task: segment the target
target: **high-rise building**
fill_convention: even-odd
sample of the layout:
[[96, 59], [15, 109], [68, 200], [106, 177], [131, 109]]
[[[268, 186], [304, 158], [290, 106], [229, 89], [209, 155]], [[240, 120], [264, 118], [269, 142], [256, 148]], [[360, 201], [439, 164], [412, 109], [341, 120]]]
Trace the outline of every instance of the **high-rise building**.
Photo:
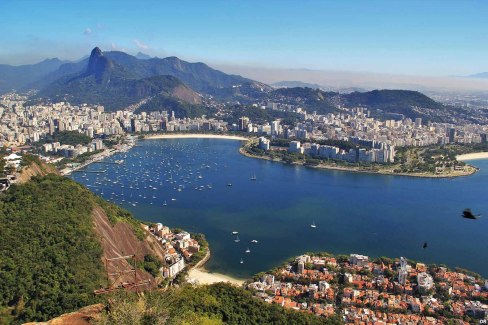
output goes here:
[[407, 268], [407, 260], [403, 257], [401, 257], [400, 260], [400, 270], [398, 274], [398, 282], [403, 286], [405, 285], [407, 276], [408, 275]]
[[453, 143], [455, 142], [456, 130], [455, 128], [450, 128], [448, 131], [449, 143]]
[[247, 127], [249, 123], [249, 118], [247, 117], [243, 117], [239, 118], [238, 126], [238, 130], [243, 131], [247, 131]]

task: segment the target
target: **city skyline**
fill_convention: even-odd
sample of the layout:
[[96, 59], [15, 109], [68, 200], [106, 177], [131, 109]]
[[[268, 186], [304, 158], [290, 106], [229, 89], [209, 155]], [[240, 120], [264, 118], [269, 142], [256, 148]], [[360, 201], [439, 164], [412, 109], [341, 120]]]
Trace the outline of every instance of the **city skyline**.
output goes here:
[[63, 60], [76, 60], [87, 55], [92, 47], [99, 46], [104, 50], [118, 50], [133, 54], [139, 51], [158, 57], [177, 56], [190, 61], [201, 61], [214, 65], [261, 67], [277, 69], [298, 69], [327, 70], [407, 75], [436, 76], [469, 75], [488, 70], [485, 59], [488, 48], [487, 37], [488, 23], [484, 18], [488, 10], [488, 4], [480, 1], [411, 1], [406, 3], [377, 0], [366, 4], [358, 1], [336, 2], [307, 1], [303, 4], [286, 1], [231, 3], [220, 1], [201, 3], [186, 1], [175, 3], [146, 2], [142, 4], [106, 1], [102, 2], [64, 3], [57, 1], [7, 1], [0, 3], [0, 10], [5, 13], [0, 26], [9, 32], [2, 35], [0, 39], [5, 46], [0, 50], [0, 63], [16, 65], [36, 63], [46, 58], [58, 57]]

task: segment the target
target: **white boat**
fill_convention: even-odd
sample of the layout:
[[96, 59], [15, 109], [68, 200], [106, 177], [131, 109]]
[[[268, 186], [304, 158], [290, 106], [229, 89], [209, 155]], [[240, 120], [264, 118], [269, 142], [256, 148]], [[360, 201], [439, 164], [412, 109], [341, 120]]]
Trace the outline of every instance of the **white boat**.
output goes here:
[[173, 198], [170, 200], [175, 201], [176, 201], [176, 198]]
[[250, 179], [251, 180], [255, 181], [256, 179], [257, 181], [257, 178], [255, 174], [253, 174]]
[[250, 241], [253, 243], [258, 243], [258, 241], [254, 239]]
[[241, 257], [240, 264], [243, 264], [244, 262], [242, 258]]
[[250, 253], [251, 252], [249, 248], [247, 248], [245, 252], [246, 253]]
[[240, 240], [238, 236], [236, 236], [237, 237], [233, 240], [237, 243], [238, 242], [240, 242]]
[[310, 226], [310, 228], [315, 228], [318, 226], [315, 225], [315, 221], [313, 221], [313, 222]]
[[238, 231], [233, 231], [232, 233], [233, 235], [237, 235], [238, 233]]

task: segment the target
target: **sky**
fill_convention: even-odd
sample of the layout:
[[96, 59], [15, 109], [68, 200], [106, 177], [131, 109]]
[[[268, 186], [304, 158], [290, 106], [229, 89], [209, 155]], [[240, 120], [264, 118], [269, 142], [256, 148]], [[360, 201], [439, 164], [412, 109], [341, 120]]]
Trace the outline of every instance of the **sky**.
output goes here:
[[66, 60], [76, 60], [88, 54], [97, 45], [104, 51], [119, 50], [134, 54], [139, 51], [158, 57], [175, 56], [191, 61], [199, 61], [215, 65], [261, 67], [266, 68], [328, 70], [409, 75], [436, 76], [466, 75], [488, 70], [488, 1], [380, 0], [302, 1], [256, 1], [252, 0], [238, 1], [142, 1], [99, 1], [0, 0], [0, 63], [17, 65], [35, 63], [47, 58], [57, 57]]

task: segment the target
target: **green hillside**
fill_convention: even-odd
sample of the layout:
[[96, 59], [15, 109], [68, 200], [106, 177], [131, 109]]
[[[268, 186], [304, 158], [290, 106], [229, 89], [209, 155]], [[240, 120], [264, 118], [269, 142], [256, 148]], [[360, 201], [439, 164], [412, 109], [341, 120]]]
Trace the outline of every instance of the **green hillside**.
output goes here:
[[[103, 266], [101, 262], [102, 249], [95, 233], [91, 212], [96, 203], [100, 205], [101, 201], [85, 188], [70, 179], [54, 175], [43, 177], [35, 177], [25, 184], [12, 186], [0, 199], [0, 324], [13, 322], [18, 323], [26, 321], [42, 321], [73, 310], [94, 302], [93, 290], [105, 285], [105, 278]], [[123, 220], [136, 224], [135, 220], [121, 209], [103, 201], [102, 207], [107, 213], [111, 221]]]
[[320, 324], [342, 324], [338, 317], [333, 317], [326, 319], [320, 318], [313, 315], [284, 308], [275, 304], [268, 304], [253, 297], [251, 292], [225, 283], [212, 284], [214, 285], [194, 287], [188, 285], [178, 288], [172, 288], [165, 292], [154, 291], [146, 294], [143, 298], [134, 294], [120, 293], [110, 296], [109, 312], [105, 313], [100, 324], [109, 325], [176, 324], [234, 324], [238, 325], [245, 324], [271, 324], [296, 325], [305, 324], [309, 325]]

